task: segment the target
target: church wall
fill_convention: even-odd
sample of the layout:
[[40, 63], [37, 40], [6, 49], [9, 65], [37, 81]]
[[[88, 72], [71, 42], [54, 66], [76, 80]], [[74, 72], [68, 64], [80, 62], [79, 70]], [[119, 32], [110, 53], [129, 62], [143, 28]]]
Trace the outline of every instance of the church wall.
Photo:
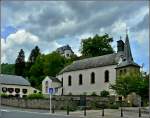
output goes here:
[[[64, 95], [68, 95], [70, 93], [74, 95], [80, 95], [85, 93], [89, 95], [90, 95], [94, 92], [98, 94], [96, 95], [100, 95], [100, 91], [106, 90], [111, 92], [112, 93], [110, 89], [109, 90], [109, 85], [110, 83], [114, 83], [116, 78], [116, 71], [115, 69], [116, 65], [109, 65], [111, 66], [107, 66], [95, 68], [90, 69], [80, 70], [70, 72], [66, 72], [61, 75], [58, 76], [59, 79], [63, 78], [63, 89]], [[105, 79], [104, 75], [106, 70], [110, 71], [109, 72], [109, 82], [105, 82], [104, 79]], [[95, 74], [95, 84], [91, 84], [91, 73], [94, 72]], [[72, 79], [72, 85], [70, 86], [68, 86], [68, 76], [70, 75]], [[79, 75], [82, 74], [83, 82], [83, 84], [81, 85], [79, 85]]]
[[[134, 73], [139, 73], [140, 72], [140, 68], [132, 66], [126, 66], [128, 67], [118, 68], [116, 71], [117, 77], [121, 75], [123, 75], [129, 73], [127, 72]], [[122, 71], [122, 74], [121, 73], [120, 71]]]

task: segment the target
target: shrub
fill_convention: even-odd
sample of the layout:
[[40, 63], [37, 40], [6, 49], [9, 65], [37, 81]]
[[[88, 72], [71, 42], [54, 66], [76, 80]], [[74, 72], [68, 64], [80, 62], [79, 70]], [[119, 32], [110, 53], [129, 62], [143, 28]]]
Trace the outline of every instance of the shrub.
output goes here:
[[108, 97], [109, 96], [109, 92], [105, 90], [103, 90], [102, 92], [101, 90], [100, 96], [103, 97]]
[[3, 93], [4, 94], [0, 94], [0, 96], [4, 98], [8, 98], [9, 96], [8, 95]]
[[44, 97], [42, 94], [38, 93], [33, 93], [35, 94], [31, 94], [27, 96], [27, 99], [43, 99]]
[[110, 104], [109, 107], [111, 109], [118, 109], [120, 105], [116, 103], [112, 103], [114, 104]]
[[90, 95], [93, 96], [97, 96], [96, 92], [94, 92]]

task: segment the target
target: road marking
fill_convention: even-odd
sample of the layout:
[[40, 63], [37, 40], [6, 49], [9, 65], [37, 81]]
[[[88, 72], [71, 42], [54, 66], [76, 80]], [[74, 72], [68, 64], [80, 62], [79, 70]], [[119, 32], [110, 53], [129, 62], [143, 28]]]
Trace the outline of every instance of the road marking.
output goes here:
[[71, 115], [59, 114], [45, 113], [35, 112], [27, 111], [15, 110], [7, 109], [3, 109], [0, 111], [9, 112], [19, 112], [30, 113], [39, 114], [43, 115], [41, 114], [46, 115], [59, 116], [72, 117], [84, 118], [81, 116], [75, 116]]

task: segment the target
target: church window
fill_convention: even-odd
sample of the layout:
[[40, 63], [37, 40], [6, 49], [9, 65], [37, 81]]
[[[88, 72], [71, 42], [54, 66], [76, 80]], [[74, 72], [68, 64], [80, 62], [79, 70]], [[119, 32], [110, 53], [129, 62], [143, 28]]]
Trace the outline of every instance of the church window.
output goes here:
[[80, 74], [79, 77], [79, 85], [82, 85], [83, 83], [82, 74]]
[[69, 76], [68, 79], [68, 86], [71, 86], [72, 85], [71, 76]]
[[94, 84], [95, 82], [95, 73], [93, 71], [91, 74], [91, 84]]
[[63, 77], [61, 80], [61, 86], [63, 86]]
[[105, 72], [105, 82], [109, 82], [109, 71], [107, 69]]

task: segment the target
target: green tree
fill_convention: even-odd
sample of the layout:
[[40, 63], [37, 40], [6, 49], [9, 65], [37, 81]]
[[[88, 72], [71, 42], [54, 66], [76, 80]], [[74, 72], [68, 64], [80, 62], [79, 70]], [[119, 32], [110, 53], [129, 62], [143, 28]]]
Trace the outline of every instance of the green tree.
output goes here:
[[37, 58], [41, 53], [40, 54], [40, 50], [38, 46], [35, 46], [34, 50], [33, 48], [29, 56], [29, 58], [27, 62], [26, 63], [26, 69], [25, 70], [26, 76], [30, 77], [30, 75], [29, 71], [31, 67], [35, 62]]
[[25, 76], [25, 55], [23, 49], [21, 49], [15, 62], [15, 74], [21, 76]]
[[109, 91], [104, 90], [102, 91], [101, 91], [100, 95], [101, 97], [105, 97], [109, 96]]
[[123, 76], [118, 77], [116, 80], [115, 84], [110, 86], [112, 87], [111, 88], [116, 91], [117, 94], [120, 95], [124, 96], [126, 98], [128, 94], [132, 93], [133, 92], [134, 92], [139, 95], [144, 99], [147, 98], [148, 100], [148, 91], [149, 87], [148, 83], [149, 79], [145, 79], [142, 75], [143, 74], [135, 73], [129, 73]]
[[114, 41], [113, 40], [111, 37], [110, 38], [108, 34], [106, 34], [102, 36], [100, 36], [96, 34], [93, 38], [90, 37], [86, 39], [82, 40], [81, 45], [81, 50], [82, 56], [87, 57], [101, 56], [102, 55], [113, 53], [113, 49], [110, 44], [110, 43]]
[[1, 68], [2, 74], [7, 74], [14, 75], [15, 73], [15, 65], [14, 64], [10, 64], [6, 63], [7, 64], [2, 63], [4, 64], [1, 64]]
[[44, 75], [55, 76], [59, 73], [61, 69], [63, 69], [66, 64], [70, 62], [68, 61], [67, 60], [67, 59], [59, 54], [60, 53], [53, 52], [53, 53], [46, 55], [45, 54], [44, 61], [44, 68], [43, 69]]

